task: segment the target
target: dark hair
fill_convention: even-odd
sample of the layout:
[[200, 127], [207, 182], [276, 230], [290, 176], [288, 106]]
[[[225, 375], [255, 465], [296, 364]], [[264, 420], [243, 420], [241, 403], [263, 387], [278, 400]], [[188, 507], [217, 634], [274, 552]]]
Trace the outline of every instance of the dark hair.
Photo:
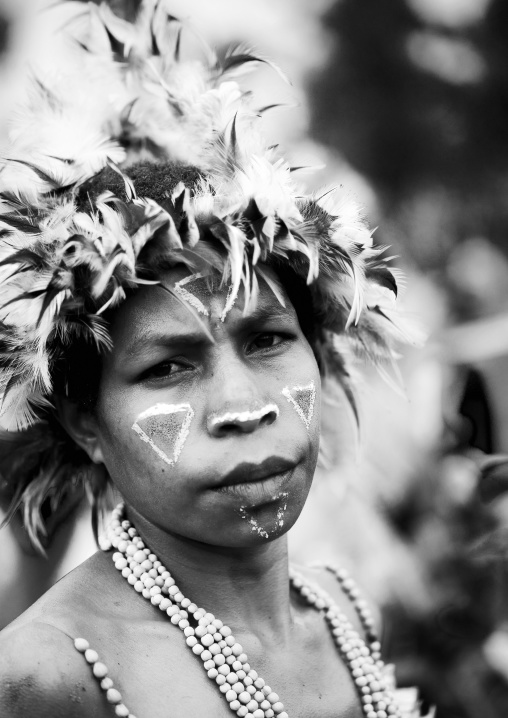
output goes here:
[[[139, 197], [148, 197], [166, 208], [170, 210], [168, 200], [176, 186], [181, 182], [191, 190], [205, 177], [205, 173], [193, 166], [181, 165], [170, 162], [156, 162], [145, 160], [136, 163], [124, 169], [123, 173], [131, 180]], [[88, 212], [93, 208], [98, 197], [106, 191], [112, 192], [115, 197], [124, 201], [128, 200], [125, 187], [125, 182], [121, 174], [110, 167], [106, 167], [102, 171], [80, 186], [75, 198], [78, 210]]]

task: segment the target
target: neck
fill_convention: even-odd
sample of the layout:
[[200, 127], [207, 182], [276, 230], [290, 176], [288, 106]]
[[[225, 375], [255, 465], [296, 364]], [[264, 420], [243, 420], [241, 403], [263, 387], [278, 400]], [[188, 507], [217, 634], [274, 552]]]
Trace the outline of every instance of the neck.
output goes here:
[[199, 606], [214, 614], [230, 627], [237, 634], [247, 631], [257, 635], [261, 638], [280, 641], [287, 637], [292, 623], [289, 588], [287, 539], [286, 534], [264, 545], [247, 548], [236, 548], [216, 546], [205, 544], [180, 536], [168, 533], [148, 522], [136, 512], [129, 508], [128, 514], [145, 544], [155, 554], [175, 579], [183, 594]]

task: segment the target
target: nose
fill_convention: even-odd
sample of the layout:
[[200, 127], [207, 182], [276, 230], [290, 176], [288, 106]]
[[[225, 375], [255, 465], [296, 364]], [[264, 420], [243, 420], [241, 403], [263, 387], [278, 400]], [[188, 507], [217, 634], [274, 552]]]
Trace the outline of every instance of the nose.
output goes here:
[[210, 435], [218, 438], [227, 436], [233, 434], [246, 434], [251, 433], [263, 426], [267, 426], [275, 422], [279, 414], [279, 408], [275, 403], [270, 403], [257, 409], [248, 409], [240, 411], [228, 411], [221, 414], [213, 414], [208, 417], [207, 424], [207, 428]]

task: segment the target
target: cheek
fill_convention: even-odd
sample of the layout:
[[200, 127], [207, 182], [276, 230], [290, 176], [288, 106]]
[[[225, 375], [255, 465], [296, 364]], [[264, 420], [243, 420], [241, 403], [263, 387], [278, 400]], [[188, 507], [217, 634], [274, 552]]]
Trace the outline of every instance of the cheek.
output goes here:
[[148, 397], [131, 397], [125, 393], [120, 393], [99, 406], [99, 423], [101, 431], [101, 440], [106, 467], [115, 485], [126, 498], [132, 498], [131, 494], [139, 484], [141, 477], [148, 495], [157, 496], [161, 487], [179, 486], [182, 479], [182, 470], [186, 461], [189, 434], [194, 432], [195, 410], [189, 402], [183, 402], [172, 404], [159, 402], [150, 404]]
[[132, 431], [145, 443], [166, 463], [172, 467], [179, 460], [181, 452], [186, 442], [194, 416], [194, 411], [190, 404], [186, 403], [180, 404], [170, 404], [158, 403], [142, 412], [132, 426]]
[[318, 366], [310, 345], [305, 340], [305, 346], [302, 346], [298, 355], [286, 369], [283, 386], [279, 390], [281, 409], [288, 418], [304, 427], [311, 443], [319, 442], [320, 424], [321, 392], [321, 379]]
[[307, 384], [301, 384], [289, 385], [283, 388], [281, 393], [286, 399], [295, 411], [298, 416], [304, 424], [308, 432], [310, 432], [315, 413], [316, 403], [316, 387], [313, 379]]

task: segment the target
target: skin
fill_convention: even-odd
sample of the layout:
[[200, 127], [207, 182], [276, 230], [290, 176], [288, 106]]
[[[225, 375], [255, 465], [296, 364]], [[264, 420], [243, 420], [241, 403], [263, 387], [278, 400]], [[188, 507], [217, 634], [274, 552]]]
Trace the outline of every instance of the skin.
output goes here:
[[[226, 292], [208, 297], [209, 316], [199, 318], [161, 286], [144, 287], [118, 309], [112, 327], [114, 349], [105, 359], [97, 406], [93, 415], [81, 413], [70, 404], [62, 404], [62, 419], [71, 435], [96, 463], [104, 463], [125, 501], [127, 513], [148, 546], [171, 571], [186, 596], [224, 620], [248, 654], [250, 663], [280, 696], [291, 718], [355, 718], [362, 715], [355, 689], [321, 616], [288, 589], [287, 532], [300, 515], [312, 482], [319, 446], [320, 377], [313, 352], [302, 332], [289, 298], [284, 309], [266, 285], [262, 286], [257, 306], [244, 314], [241, 298], [221, 322]], [[72, 646], [72, 638], [85, 636], [107, 667], [127, 706], [138, 718], [202, 716], [204, 705], [208, 717], [233, 715], [216, 686], [206, 678], [200, 660], [185, 646], [181, 632], [157, 609], [140, 597], [115, 569], [109, 555], [99, 552], [56, 585], [0, 635], [0, 714], [7, 718], [53, 716], [114, 716], [85, 661]], [[170, 467], [131, 428], [141, 413], [157, 403], [192, 405], [195, 414], [178, 462]], [[291, 468], [280, 475], [234, 489], [219, 490], [225, 476], [245, 462], [257, 465], [274, 455], [287, 461]], [[281, 391], [286, 386], [307, 385], [313, 380], [317, 390], [314, 417], [308, 429]], [[358, 620], [334, 579], [325, 571], [305, 571], [311, 579], [323, 585], [358, 628]], [[276, 402], [281, 414], [247, 422], [212, 422], [212, 417], [255, 409]], [[187, 275], [182, 268], [169, 271], [163, 282], [168, 288]], [[264, 530], [253, 531], [249, 516]], [[280, 522], [281, 506], [285, 506], [282, 526]]]

